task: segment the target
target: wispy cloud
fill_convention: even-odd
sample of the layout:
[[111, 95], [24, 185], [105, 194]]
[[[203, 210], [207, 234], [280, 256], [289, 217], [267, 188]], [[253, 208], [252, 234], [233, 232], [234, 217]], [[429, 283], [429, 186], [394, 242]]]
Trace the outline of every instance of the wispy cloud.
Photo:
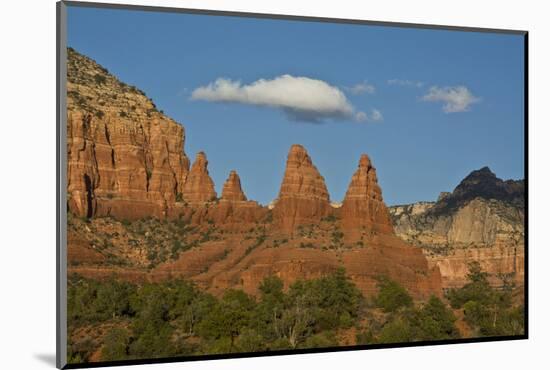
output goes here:
[[223, 78], [219, 78], [210, 84], [196, 88], [191, 95], [191, 100], [201, 100], [213, 102], [228, 102], [270, 107], [280, 109], [292, 120], [319, 123], [329, 120], [337, 120], [346, 119], [360, 121], [363, 115], [353, 107], [343, 92], [338, 88], [322, 80], [305, 77], [297, 77], [286, 74], [270, 79], [261, 79], [249, 84], [243, 84], [239, 81]]
[[435, 102], [442, 102], [444, 103], [442, 108], [445, 113], [452, 113], [469, 111], [472, 104], [480, 102], [481, 98], [474, 96], [467, 87], [463, 86], [447, 87], [443, 87], [431, 86], [427, 94], [422, 97], [422, 101]]
[[355, 114], [355, 120], [358, 122], [362, 122], [367, 121], [368, 118], [366, 113], [361, 111]]
[[405, 86], [421, 88], [425, 85], [425, 83], [421, 81], [408, 80], [398, 79], [389, 79], [391, 80], [387, 80], [387, 84], [390, 85]]
[[357, 112], [355, 116], [355, 120], [359, 122], [376, 122], [381, 121], [383, 120], [383, 116], [381, 112], [379, 110], [375, 109], [371, 109], [370, 113], [368, 114], [364, 112]]
[[376, 109], [372, 109], [371, 114], [371, 120], [374, 121], [381, 121], [383, 120], [383, 116], [381, 112], [380, 111]]
[[345, 91], [346, 90], [355, 95], [358, 95], [366, 93], [371, 94], [375, 93], [376, 89], [374, 85], [370, 84], [366, 81], [365, 81], [350, 87], [345, 87]]

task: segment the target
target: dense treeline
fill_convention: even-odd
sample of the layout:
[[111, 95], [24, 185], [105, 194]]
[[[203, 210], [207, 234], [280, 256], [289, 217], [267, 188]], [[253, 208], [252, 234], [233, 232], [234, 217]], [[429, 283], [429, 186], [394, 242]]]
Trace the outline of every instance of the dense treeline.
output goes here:
[[[257, 297], [250, 296], [240, 290], [228, 290], [222, 297], [217, 298], [200, 290], [190, 282], [181, 280], [141, 285], [115, 281], [99, 282], [75, 276], [70, 279], [68, 290], [69, 362], [88, 362], [94, 353], [100, 352], [99, 360], [103, 361], [174, 356], [339, 346], [342, 342], [342, 335], [354, 335], [356, 344], [388, 343], [459, 338], [459, 333], [455, 324], [456, 318], [451, 308], [435, 295], [426, 302], [416, 304], [405, 289], [391, 280], [381, 277], [378, 284], [379, 294], [371, 299], [364, 298], [342, 269], [333, 274], [315, 280], [297, 281], [284, 291], [282, 281], [276, 277], [268, 277], [261, 282]], [[470, 283], [460, 289], [449, 292], [448, 298], [453, 308], [463, 310], [465, 319], [476, 335], [507, 335], [523, 333], [523, 308], [512, 307], [511, 289], [493, 290], [477, 265], [472, 265], [470, 275]]]
[[469, 267], [468, 282], [465, 286], [459, 289], [454, 289], [447, 293], [447, 297], [452, 307], [456, 309], [462, 308], [466, 322], [476, 330], [475, 336], [491, 336], [520, 335], [524, 333], [524, 305], [518, 305], [514, 306], [512, 301], [514, 288], [514, 284], [509, 281], [507, 276], [502, 277], [502, 287], [499, 289], [492, 289], [488, 281], [488, 274], [482, 271], [478, 263], [472, 263]]

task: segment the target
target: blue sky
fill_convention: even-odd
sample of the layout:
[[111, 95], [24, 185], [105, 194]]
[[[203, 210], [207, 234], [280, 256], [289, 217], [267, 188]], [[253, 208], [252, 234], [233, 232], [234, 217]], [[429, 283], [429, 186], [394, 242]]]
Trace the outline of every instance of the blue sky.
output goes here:
[[304, 145], [326, 181], [332, 200], [341, 202], [361, 153], [367, 153], [376, 166], [385, 201], [389, 205], [436, 199], [440, 191], [450, 191], [472, 170], [488, 165], [500, 178], [523, 178], [524, 169], [523, 94], [523, 37], [512, 35], [228, 17], [68, 7], [68, 45], [97, 61], [123, 81], [141, 89], [167, 114], [186, 128], [185, 151], [192, 161], [198, 151], [205, 150], [209, 161], [209, 170], [219, 194], [230, 169], [238, 170], [246, 196], [265, 204], [277, 196], [289, 147], [295, 142]]

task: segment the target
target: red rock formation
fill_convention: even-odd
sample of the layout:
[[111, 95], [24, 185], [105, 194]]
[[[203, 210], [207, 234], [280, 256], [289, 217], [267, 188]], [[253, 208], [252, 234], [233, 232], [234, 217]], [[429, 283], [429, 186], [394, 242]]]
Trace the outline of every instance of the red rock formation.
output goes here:
[[[274, 275], [280, 277], [287, 287], [297, 280], [317, 278], [336, 271], [339, 267], [344, 267], [347, 274], [365, 296], [371, 297], [377, 293], [377, 277], [386, 276], [400, 283], [417, 299], [427, 299], [432, 293], [441, 297], [441, 276], [437, 267], [430, 267], [420, 248], [413, 247], [392, 235], [382, 235], [376, 236], [362, 248], [347, 249], [342, 251], [299, 247], [299, 240], [294, 240], [276, 248], [270, 247], [270, 240], [248, 253], [250, 245], [254, 245], [255, 240], [243, 240], [235, 235], [221, 241], [212, 242], [205, 246], [200, 254], [189, 250], [184, 252], [177, 261], [167, 263], [159, 266], [152, 274], [162, 279], [180, 277], [190, 278], [215, 294], [222, 294], [229, 288], [242, 289], [251, 294], [257, 294], [258, 287], [264, 278]], [[218, 256], [223, 253], [228, 255], [222, 259]]]
[[95, 62], [69, 49], [67, 95], [67, 148], [68, 208], [75, 214], [88, 217], [109, 215], [129, 219], [151, 216], [163, 217], [167, 214], [170, 204], [174, 202], [177, 192], [181, 191], [188, 171], [189, 163], [183, 151], [185, 135], [183, 127], [157, 110], [152, 102], [142, 92], [119, 81]]
[[[116, 217], [130, 219], [153, 215], [159, 217], [165, 216], [167, 205], [174, 202], [176, 195], [176, 189], [181, 188], [188, 170], [188, 161], [183, 152], [183, 128], [174, 122], [158, 120], [145, 122], [146, 130], [139, 129], [131, 136], [132, 140], [123, 132], [127, 129], [136, 130], [132, 123], [119, 121], [115, 118], [106, 122], [81, 112], [69, 112], [68, 121], [68, 185], [69, 207], [75, 214], [88, 217], [111, 215]], [[163, 141], [159, 146], [153, 141]], [[147, 148], [143, 144], [149, 140]]]
[[222, 192], [221, 200], [236, 201], [247, 201], [246, 197], [242, 190], [239, 176], [234, 169], [232, 170], [228, 178], [224, 184]]
[[184, 200], [190, 203], [208, 202], [216, 199], [217, 197], [213, 182], [209, 175], [207, 167], [208, 163], [206, 156], [204, 152], [199, 152], [190, 170], [185, 184], [183, 188], [182, 195]]
[[317, 222], [323, 217], [329, 214], [331, 209], [329, 199], [329, 195], [323, 178], [313, 164], [312, 161], [304, 147], [300, 145], [293, 145], [289, 152], [284, 176], [277, 201], [273, 210], [275, 218], [280, 225], [283, 231], [291, 232], [298, 225]]
[[[228, 288], [242, 288], [253, 294], [263, 278], [273, 274], [280, 276], [287, 286], [296, 280], [318, 277], [342, 267], [364, 293], [370, 296], [376, 289], [376, 276], [386, 275], [402, 284], [417, 297], [425, 297], [432, 293], [441, 294], [441, 279], [437, 267], [431, 269], [420, 249], [411, 246], [394, 236], [387, 209], [383, 202], [375, 171], [367, 156], [362, 156], [341, 208], [335, 210], [330, 206], [329, 195], [323, 178], [302, 146], [294, 144], [290, 150], [278, 198], [272, 210], [246, 199], [236, 172], [232, 172], [224, 185], [221, 199], [217, 199], [213, 182], [208, 173], [206, 155], [200, 151], [190, 171], [188, 159], [183, 152], [184, 128], [155, 109], [154, 104], [137, 89], [123, 84], [90, 59], [69, 51], [68, 114], [68, 203], [71, 213], [92, 218], [93, 230], [75, 229], [69, 232], [69, 271], [102, 280], [114, 274], [119, 278], [134, 281], [155, 281], [180, 276], [192, 279], [215, 294], [222, 293]], [[151, 269], [145, 267], [149, 262], [143, 247], [149, 243], [145, 234], [134, 232], [126, 234], [124, 223], [107, 219], [93, 219], [104, 214], [124, 219], [136, 219], [148, 216], [165, 217], [182, 217], [182, 221], [194, 225], [171, 237], [194, 246]], [[108, 252], [129, 263], [124, 266], [110, 266], [104, 262], [110, 257], [95, 247], [96, 240], [110, 240], [116, 233]], [[358, 239], [352, 243], [341, 240], [341, 231]], [[310, 229], [307, 234], [294, 231], [300, 224]], [[174, 226], [161, 223], [169, 234]], [[327, 215], [336, 217], [321, 221]]]
[[227, 230], [236, 231], [241, 231], [250, 229], [256, 223], [265, 219], [269, 210], [265, 207], [263, 207], [254, 201], [248, 201], [241, 187], [239, 175], [233, 170], [224, 184], [221, 199], [215, 204], [202, 208], [194, 214], [194, 222], [200, 224], [200, 219], [205, 219], [213, 221], [216, 225]]
[[393, 229], [388, 210], [382, 198], [382, 192], [378, 184], [376, 171], [367, 155], [363, 154], [360, 159], [358, 168], [352, 178], [343, 202], [341, 209], [342, 222], [344, 231], [348, 237], [357, 238], [369, 233], [378, 233], [393, 234]]

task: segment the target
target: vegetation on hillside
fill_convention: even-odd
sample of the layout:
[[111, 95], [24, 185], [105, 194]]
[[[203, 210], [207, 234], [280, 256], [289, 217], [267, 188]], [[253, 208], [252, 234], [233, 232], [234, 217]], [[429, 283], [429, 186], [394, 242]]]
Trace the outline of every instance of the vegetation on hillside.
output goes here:
[[354, 333], [356, 344], [393, 343], [452, 339], [460, 337], [453, 311], [462, 310], [466, 322], [477, 336], [514, 335], [523, 333], [523, 307], [512, 306], [512, 286], [499, 290], [491, 288], [478, 264], [471, 264], [470, 269], [470, 282], [462, 288], [449, 291], [447, 296], [449, 304], [434, 295], [425, 302], [415, 302], [403, 287], [385, 277], [380, 277], [378, 285], [379, 291], [375, 297], [365, 298], [341, 269], [330, 275], [312, 280], [298, 280], [284, 291], [282, 281], [274, 276], [265, 278], [261, 283], [256, 297], [236, 289], [227, 290], [222, 297], [217, 298], [197, 288], [193, 283], [183, 280], [137, 285], [113, 280], [101, 282], [76, 276], [70, 277], [68, 290], [69, 362], [74, 363], [95, 360], [107, 361], [223, 353], [270, 351], [285, 349], [334, 347], [343, 344], [343, 337]]

